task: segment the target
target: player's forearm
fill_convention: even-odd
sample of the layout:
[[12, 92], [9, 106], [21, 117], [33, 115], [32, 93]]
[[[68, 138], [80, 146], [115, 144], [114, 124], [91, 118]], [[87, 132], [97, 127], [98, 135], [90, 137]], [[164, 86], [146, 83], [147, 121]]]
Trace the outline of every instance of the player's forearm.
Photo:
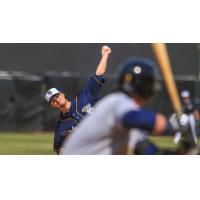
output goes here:
[[194, 113], [195, 120], [200, 121], [200, 116], [198, 110], [195, 110]]
[[158, 113], [157, 114], [149, 111], [144, 110], [140, 110], [138, 111], [130, 111], [130, 112], [125, 114], [122, 119], [122, 123], [124, 127], [129, 129], [132, 128], [137, 128], [145, 130], [151, 132], [156, 135], [167, 134], [174, 134], [175, 132], [175, 130], [173, 128], [163, 115]]
[[[162, 114], [158, 113], [156, 114], [156, 118], [153, 130], [152, 132], [156, 135], [161, 135], [167, 133], [169, 131], [168, 128], [169, 128], [168, 123], [166, 119]], [[170, 133], [171, 133], [171, 129], [170, 128]]]
[[96, 70], [96, 73], [94, 74], [99, 75], [104, 75], [106, 71], [107, 67], [108, 55], [103, 55], [98, 66]]
[[102, 57], [98, 66], [96, 70], [96, 73], [94, 74], [99, 75], [104, 75], [106, 71], [107, 67], [108, 58], [111, 52], [111, 48], [107, 46], [103, 46], [101, 51]]

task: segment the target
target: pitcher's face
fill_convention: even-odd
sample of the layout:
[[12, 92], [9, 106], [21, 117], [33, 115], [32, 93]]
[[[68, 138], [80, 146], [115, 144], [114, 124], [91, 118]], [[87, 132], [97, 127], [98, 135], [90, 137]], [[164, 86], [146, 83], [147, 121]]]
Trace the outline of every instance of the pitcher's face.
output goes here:
[[58, 108], [56, 109], [62, 110], [66, 105], [67, 101], [64, 94], [62, 93], [58, 93], [60, 94], [55, 95], [51, 101], [51, 106], [54, 108]]

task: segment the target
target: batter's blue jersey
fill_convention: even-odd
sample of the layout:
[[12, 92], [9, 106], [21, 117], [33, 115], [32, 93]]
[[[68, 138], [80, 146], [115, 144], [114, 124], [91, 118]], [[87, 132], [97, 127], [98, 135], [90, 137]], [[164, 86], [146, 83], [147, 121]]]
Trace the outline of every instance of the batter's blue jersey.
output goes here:
[[70, 110], [65, 114], [61, 113], [59, 119], [57, 123], [54, 139], [54, 150], [58, 152], [61, 147], [63, 142], [66, 137], [73, 129], [73, 128], [77, 126], [79, 122], [83, 119], [86, 114], [90, 112], [93, 108], [93, 105], [99, 100], [100, 96], [100, 92], [102, 85], [103, 84], [105, 80], [103, 76], [98, 76], [94, 74], [87, 82], [85, 86], [73, 100], [72, 98]]

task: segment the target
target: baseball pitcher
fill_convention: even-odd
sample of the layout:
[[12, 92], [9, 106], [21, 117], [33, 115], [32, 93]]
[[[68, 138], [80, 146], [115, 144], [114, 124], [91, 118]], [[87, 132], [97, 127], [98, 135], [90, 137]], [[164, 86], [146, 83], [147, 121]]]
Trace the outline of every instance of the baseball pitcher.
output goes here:
[[60, 110], [60, 116], [58, 120], [55, 132], [54, 141], [54, 150], [59, 154], [61, 153], [62, 149], [63, 142], [68, 135], [72, 132], [79, 123], [85, 116], [87, 113], [91, 113], [93, 109], [94, 104], [99, 100], [100, 96], [100, 92], [105, 79], [104, 80], [104, 75], [106, 71], [108, 58], [111, 52], [111, 48], [107, 46], [103, 46], [101, 51], [102, 57], [98, 66], [96, 70], [95, 74], [92, 75], [83, 88], [71, 101], [66, 97], [64, 93], [55, 88], [49, 89], [46, 93], [45, 98], [51, 107]]

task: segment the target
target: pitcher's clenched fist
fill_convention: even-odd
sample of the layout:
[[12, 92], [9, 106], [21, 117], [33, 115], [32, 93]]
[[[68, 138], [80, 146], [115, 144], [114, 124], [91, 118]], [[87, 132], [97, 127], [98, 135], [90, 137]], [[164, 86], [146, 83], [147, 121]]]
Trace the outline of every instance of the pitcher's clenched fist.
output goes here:
[[102, 49], [102, 56], [107, 55], [109, 55], [111, 52], [111, 48], [107, 46], [103, 46]]

